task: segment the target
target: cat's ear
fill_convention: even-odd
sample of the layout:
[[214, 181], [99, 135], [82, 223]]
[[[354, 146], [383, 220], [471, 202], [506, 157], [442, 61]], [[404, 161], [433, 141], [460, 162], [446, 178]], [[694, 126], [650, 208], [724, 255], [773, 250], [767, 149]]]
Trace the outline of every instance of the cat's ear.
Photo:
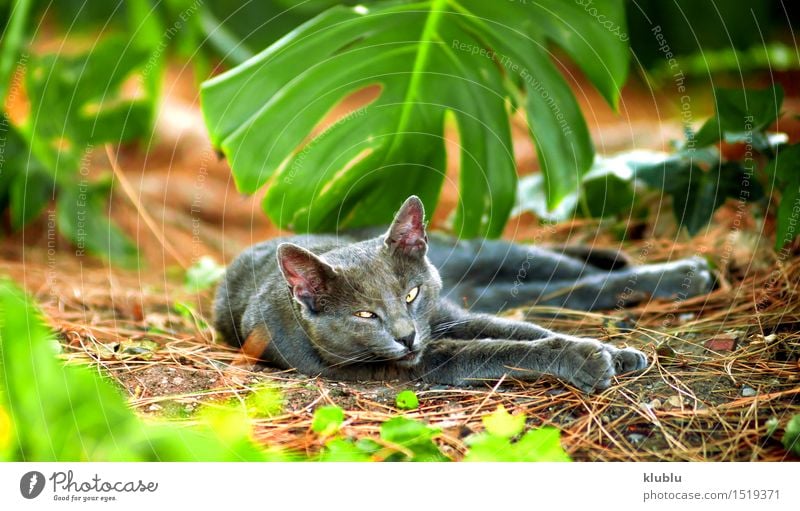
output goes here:
[[396, 215], [385, 237], [385, 243], [390, 252], [415, 257], [423, 257], [427, 251], [427, 236], [425, 230], [425, 215], [423, 203], [417, 196], [411, 196], [404, 203]]
[[297, 245], [290, 243], [281, 243], [277, 249], [277, 257], [281, 273], [291, 289], [294, 298], [313, 312], [318, 312], [320, 308], [320, 297], [330, 290], [330, 285], [336, 274], [334, 268], [313, 253]]

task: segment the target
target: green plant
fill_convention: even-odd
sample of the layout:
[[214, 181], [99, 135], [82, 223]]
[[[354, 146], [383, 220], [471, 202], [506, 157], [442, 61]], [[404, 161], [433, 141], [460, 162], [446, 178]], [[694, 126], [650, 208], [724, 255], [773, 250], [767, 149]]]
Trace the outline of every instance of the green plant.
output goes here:
[[[686, 140], [678, 145], [672, 154], [664, 154], [647, 151], [634, 151], [611, 157], [598, 157], [591, 171], [582, 178], [581, 191], [564, 200], [565, 207], [549, 213], [544, 206], [541, 177], [534, 175], [521, 179], [518, 212], [530, 210], [543, 218], [562, 220], [576, 214], [588, 217], [635, 217], [643, 214], [651, 203], [661, 204], [663, 197], [670, 197], [673, 215], [679, 227], [684, 227], [692, 237], [709, 223], [715, 211], [730, 198], [745, 203], [762, 203], [767, 190], [773, 195], [777, 221], [775, 249], [779, 250], [797, 236], [797, 215], [794, 211], [800, 192], [800, 145], [786, 145], [785, 136], [769, 133], [768, 129], [780, 115], [784, 92], [779, 85], [762, 90], [714, 88], [716, 112], [696, 133], [688, 131]], [[726, 157], [721, 145], [732, 155]], [[774, 193], [780, 190], [780, 201]]]
[[[442, 433], [439, 429], [407, 417], [395, 417], [381, 424], [379, 439], [364, 438], [353, 440], [340, 437], [329, 438], [331, 434], [336, 432], [344, 419], [344, 412], [337, 407], [326, 406], [316, 410], [314, 418], [315, 425], [319, 417], [325, 417], [326, 428], [321, 432], [314, 428], [326, 442], [320, 456], [321, 461], [450, 461], [449, 457], [433, 441]], [[525, 415], [510, 415], [501, 404], [496, 411], [482, 418], [485, 431], [468, 437], [465, 442], [471, 447], [465, 456], [464, 461], [571, 461], [560, 444], [560, 434], [557, 429], [549, 427], [523, 432], [526, 420]], [[335, 414], [335, 420], [329, 422], [328, 417], [334, 415], [333, 409], [338, 409], [340, 413]], [[335, 427], [327, 426], [335, 423]]]
[[211, 288], [222, 278], [225, 272], [225, 267], [219, 264], [212, 258], [208, 256], [202, 257], [186, 270], [185, 283], [185, 287], [191, 291], [198, 292]]
[[315, 411], [312, 423], [312, 430], [322, 436], [329, 436], [337, 432], [344, 420], [344, 413], [342, 409], [337, 406], [330, 405], [318, 408]]
[[[582, 5], [556, 0], [533, 2], [487, 2], [479, 0], [388, 1], [361, 6], [331, 8], [304, 24], [247, 62], [202, 85], [202, 107], [212, 141], [229, 159], [238, 190], [251, 194], [269, 182], [263, 208], [274, 222], [297, 231], [332, 230], [338, 226], [372, 225], [387, 222], [401, 200], [414, 193], [433, 211], [444, 179], [446, 164], [444, 137], [446, 124], [456, 127], [460, 143], [460, 206], [456, 212], [454, 230], [463, 236], [499, 235], [514, 205], [516, 174], [509, 119], [512, 110], [524, 105], [544, 176], [547, 202], [551, 209], [576, 189], [580, 176], [590, 168], [594, 153], [587, 127], [574, 96], [547, 49], [553, 42], [577, 64], [611, 105], [616, 105], [628, 68], [627, 44], [595, 19]], [[379, 96], [320, 131], [315, 128], [343, 99], [372, 86], [380, 89]], [[617, 0], [594, 1], [606, 19], [624, 28], [623, 3]]]
[[87, 7], [67, 2], [59, 3], [51, 8], [77, 22], [79, 30], [89, 27], [92, 35], [71, 50], [52, 53], [35, 51], [35, 46], [25, 44], [33, 29], [29, 20], [32, 14], [43, 16], [50, 12], [51, 3], [23, 0], [15, 3], [5, 24], [0, 62], [0, 103], [24, 93], [29, 99], [29, 110], [23, 119], [12, 123], [7, 112], [3, 111], [0, 126], [0, 211], [9, 209], [12, 229], [20, 229], [39, 216], [51, 200], [56, 200], [56, 227], [83, 252], [102, 257], [120, 266], [129, 267], [138, 265], [138, 248], [109, 219], [107, 213], [112, 181], [109, 176], [90, 176], [90, 163], [106, 144], [119, 144], [149, 138], [154, 120], [168, 48], [191, 58], [196, 70], [204, 76], [208, 73], [204, 54], [196, 52], [196, 41], [201, 40], [199, 18], [193, 15], [198, 7], [194, 0], [172, 0], [154, 3], [149, 0], [133, 0], [117, 5]]
[[174, 424], [143, 422], [129, 409], [118, 389], [87, 367], [65, 366], [56, 358], [58, 343], [22, 292], [7, 279], [0, 279], [0, 418], [0, 456], [7, 460], [44, 461], [114, 461], [185, 461], [284, 460], [287, 454], [263, 449], [252, 443], [249, 434], [249, 423], [226, 409], [208, 415], [201, 426], [176, 428]]
[[795, 414], [788, 422], [783, 433], [782, 442], [787, 451], [790, 451], [799, 456], [800, 456], [800, 414]]
[[[510, 415], [501, 404], [494, 413], [486, 416], [482, 419], [485, 428], [485, 432], [468, 437], [467, 442], [471, 449], [465, 457], [465, 461], [525, 461], [529, 462], [542, 461], [570, 461], [569, 457], [564, 450], [560, 443], [560, 434], [557, 429], [550, 427], [544, 427], [530, 430], [522, 434], [525, 426], [526, 418], [524, 414]], [[516, 437], [516, 441], [511, 441]]]

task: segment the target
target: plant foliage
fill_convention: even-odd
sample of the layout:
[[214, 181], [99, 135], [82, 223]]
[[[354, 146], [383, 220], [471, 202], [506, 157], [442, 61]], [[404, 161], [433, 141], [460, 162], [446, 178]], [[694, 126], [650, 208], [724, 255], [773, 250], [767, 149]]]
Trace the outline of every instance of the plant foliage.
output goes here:
[[[553, 208], [576, 189], [580, 178], [590, 167], [595, 153], [579, 106], [550, 51], [551, 43], [563, 50], [585, 73], [610, 104], [615, 105], [628, 68], [627, 44], [595, 19], [582, 5], [554, 0], [534, 2], [487, 2], [480, 0], [386, 1], [361, 6], [332, 8], [310, 20], [247, 62], [203, 84], [202, 106], [212, 141], [228, 157], [239, 191], [252, 194], [269, 182], [263, 208], [274, 222], [295, 230], [332, 230], [339, 226], [371, 225], [388, 221], [402, 199], [417, 193], [430, 210], [434, 209], [446, 172], [445, 128], [450, 118], [457, 129], [460, 145], [460, 203], [453, 228], [462, 236], [499, 235], [514, 205], [516, 174], [509, 119], [512, 109], [524, 105], [545, 179], [548, 204]], [[372, 86], [381, 89], [378, 97], [320, 132], [317, 127], [343, 99]], [[624, 27], [623, 2], [613, 0], [593, 2], [607, 18]]]
[[[661, 198], [669, 197], [675, 221], [693, 237], [709, 223], [717, 209], [729, 199], [745, 203], [761, 203], [765, 197], [772, 196], [777, 220], [774, 249], [779, 250], [797, 236], [800, 217], [796, 205], [800, 196], [800, 145], [788, 145], [784, 135], [768, 133], [768, 129], [780, 116], [784, 94], [782, 88], [777, 85], [763, 90], [715, 88], [716, 113], [696, 133], [689, 131], [686, 139], [670, 154], [634, 151], [611, 157], [597, 157], [593, 168], [582, 178], [581, 189], [566, 199], [563, 207], [553, 211], [546, 210], [541, 176], [533, 175], [520, 180], [520, 198], [516, 212], [530, 210], [541, 217], [556, 221], [578, 214], [590, 217], [628, 217], [638, 215], [652, 203], [661, 204]], [[730, 152], [734, 157], [727, 157], [720, 147], [742, 149]]]

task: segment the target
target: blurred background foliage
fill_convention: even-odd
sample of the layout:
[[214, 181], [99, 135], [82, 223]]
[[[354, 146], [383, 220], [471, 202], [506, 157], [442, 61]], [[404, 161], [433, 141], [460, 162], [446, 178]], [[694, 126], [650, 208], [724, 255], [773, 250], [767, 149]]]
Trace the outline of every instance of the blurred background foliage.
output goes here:
[[[351, 127], [341, 125], [323, 133], [325, 141], [303, 139], [327, 109], [300, 114], [294, 132], [268, 155], [256, 145], [257, 129], [236, 140], [221, 125], [220, 112], [228, 105], [244, 113], [226, 122], [254, 122], [245, 115], [263, 108], [268, 97], [255, 101], [234, 97], [241, 78], [257, 61], [235, 68], [266, 48], [264, 56], [280, 54], [275, 42], [286, 35], [284, 43], [300, 41], [304, 23], [329, 9], [357, 3], [327, 0], [244, 2], [224, 0], [135, 0], [120, 2], [5, 0], [0, 3], [3, 43], [0, 55], [0, 94], [8, 105], [8, 95], [26, 95], [28, 111], [14, 115], [3, 110], [3, 171], [0, 175], [0, 209], [8, 211], [9, 227], [16, 230], [38, 217], [49, 200], [57, 199], [59, 231], [88, 252], [128, 268], [138, 264], [136, 245], [103, 214], [115, 178], [111, 175], [90, 183], [80, 175], [81, 161], [106, 145], [137, 142], [149, 148], [166, 60], [174, 58], [191, 63], [198, 83], [227, 69], [236, 68], [229, 78], [216, 78], [204, 92], [204, 108], [212, 138], [228, 155], [240, 191], [252, 193], [281, 167], [311, 155], [322, 161], [336, 142], [370, 138], [366, 132], [339, 137]], [[483, 14], [479, 3], [465, 5], [477, 14], [516, 24], [532, 38], [544, 42], [559, 60], [564, 54], [584, 70], [610, 103], [614, 104], [629, 64], [637, 76], [659, 86], [672, 80], [662, 46], [654, 44], [653, 31], [657, 26], [686, 73], [710, 82], [712, 72], [717, 81], [758, 68], [787, 69], [799, 67], [789, 28], [797, 22], [800, 9], [792, 3], [749, 1], [733, 3], [589, 0], [567, 5], [536, 3], [545, 11], [535, 14], [525, 2], [504, 3]], [[467, 146], [486, 143], [487, 156], [466, 146], [462, 158], [461, 201], [451, 228], [462, 236], [498, 235], [511, 212], [536, 211], [540, 216], [561, 219], [574, 215], [601, 217], [630, 214], [649, 202], [630, 191], [649, 182], [634, 179], [632, 172], [607, 176], [587, 134], [584, 121], [565, 82], [544, 60], [524, 61], [524, 40], [507, 52], [536, 71], [574, 129], [572, 134], [557, 133], [551, 109], [519, 78], [495, 61], [501, 88], [512, 104], [526, 108], [542, 171], [516, 185], [512, 158], [495, 155], [510, 139], [503, 134], [509, 121], [502, 116], [471, 132], [464, 118], [455, 121]], [[362, 158], [350, 150], [325, 171], [313, 167], [285, 186], [275, 179], [263, 207], [274, 223], [300, 230], [333, 230], [338, 225], [378, 224], [387, 221], [398, 201], [394, 194], [421, 193], [432, 210], [438, 198], [445, 155], [443, 145], [431, 137], [394, 137], [387, 151], [366, 145], [382, 158]], [[595, 54], [561, 36], [557, 22], [548, 33], [547, 9], [553, 9], [572, 26], [595, 21], [602, 14], [616, 29], [587, 36]], [[435, 136], [440, 115], [431, 106], [400, 111], [399, 118], [418, 120]], [[319, 100], [308, 85], [289, 83], [288, 77], [268, 90], [291, 87], [297, 96], [286, 105], [290, 109]], [[496, 51], [506, 38], [477, 25], [465, 29], [480, 34], [474, 43]], [[67, 37], [58, 50], [36, 46], [39, 34], [56, 30]], [[710, 215], [676, 212], [676, 219], [693, 234]], [[359, 1], [377, 13], [407, 2]], [[455, 18], [440, 21], [439, 32], [446, 33], [461, 22]], [[613, 69], [606, 55], [623, 54], [622, 68]], [[371, 72], [368, 66], [345, 75], [355, 81]], [[307, 66], [331, 56], [324, 53], [308, 55]], [[489, 121], [490, 109], [475, 110], [481, 124]], [[368, 115], [360, 124], [378, 125], [380, 115]], [[254, 75], [266, 86], [271, 78], [263, 69]], [[411, 173], [407, 186], [397, 186], [398, 176]], [[333, 179], [347, 169], [347, 187]], [[363, 41], [357, 38], [346, 43], [353, 53]], [[627, 182], [621, 189], [609, 188], [608, 180]], [[433, 2], [412, 4], [424, 13]], [[500, 138], [493, 149], [486, 130]], [[308, 197], [315, 197], [316, 211], [308, 211]], [[761, 183], [770, 196], [773, 188], [764, 178]], [[456, 97], [445, 84], [443, 97]], [[375, 36], [365, 24], [365, 40]], [[630, 65], [624, 54], [630, 43]], [[476, 95], [470, 101], [489, 103]], [[781, 107], [777, 95], [772, 106]]]

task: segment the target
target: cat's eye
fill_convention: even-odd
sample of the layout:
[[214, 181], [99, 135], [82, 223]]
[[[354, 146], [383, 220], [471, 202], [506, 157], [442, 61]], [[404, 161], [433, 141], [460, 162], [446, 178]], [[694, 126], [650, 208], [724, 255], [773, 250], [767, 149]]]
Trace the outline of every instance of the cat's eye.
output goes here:
[[368, 319], [373, 319], [378, 317], [375, 313], [368, 311], [359, 311], [354, 313], [354, 315], [358, 317]]
[[414, 301], [418, 295], [419, 291], [419, 286], [412, 288], [408, 293], [405, 298], [407, 303], [410, 303]]

